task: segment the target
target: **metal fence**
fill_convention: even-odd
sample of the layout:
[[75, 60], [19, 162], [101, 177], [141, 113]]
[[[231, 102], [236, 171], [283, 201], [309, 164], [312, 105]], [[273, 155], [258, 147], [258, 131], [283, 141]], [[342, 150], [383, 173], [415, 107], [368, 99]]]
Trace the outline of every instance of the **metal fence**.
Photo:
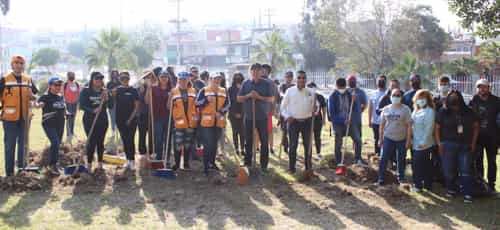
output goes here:
[[[450, 83], [452, 88], [460, 91], [466, 95], [473, 95], [476, 93], [475, 82], [481, 77], [478, 75], [470, 75], [466, 76], [462, 75], [450, 75]], [[335, 83], [336, 77], [334, 74], [326, 72], [309, 72], [308, 77], [309, 81], [315, 82], [319, 87], [328, 88], [335, 88]], [[379, 74], [370, 73], [366, 73], [357, 75], [357, 82], [359, 87], [369, 89], [377, 89], [376, 79]], [[492, 93], [497, 96], [500, 96], [500, 75], [496, 76], [489, 76], [485, 77], [490, 83], [490, 89]], [[423, 76], [422, 81], [423, 87], [431, 90], [435, 90], [438, 86], [439, 76]], [[401, 82], [403, 89], [406, 86], [407, 82]]]

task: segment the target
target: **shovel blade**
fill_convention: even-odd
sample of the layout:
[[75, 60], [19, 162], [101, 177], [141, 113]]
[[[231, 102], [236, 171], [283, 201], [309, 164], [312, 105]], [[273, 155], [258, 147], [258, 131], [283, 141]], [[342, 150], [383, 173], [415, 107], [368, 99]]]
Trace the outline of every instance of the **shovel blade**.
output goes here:
[[243, 186], [248, 184], [249, 178], [249, 172], [248, 168], [244, 167], [245, 166], [240, 166], [238, 169], [237, 181], [238, 185]]
[[338, 166], [336, 169], [335, 174], [338, 175], [344, 175], [346, 170], [345, 166]]

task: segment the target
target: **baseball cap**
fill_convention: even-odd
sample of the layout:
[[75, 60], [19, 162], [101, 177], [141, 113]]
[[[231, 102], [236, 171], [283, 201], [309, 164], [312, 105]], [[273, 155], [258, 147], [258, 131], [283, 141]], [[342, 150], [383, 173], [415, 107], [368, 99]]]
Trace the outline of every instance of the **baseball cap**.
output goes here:
[[193, 66], [190, 68], [190, 72], [198, 72], [199, 70], [199, 68], [195, 66]]
[[64, 82], [58, 77], [56, 76], [52, 77], [51, 77], [48, 82], [49, 86], [50, 85], [57, 83], [61, 83]]
[[480, 86], [481, 85], [490, 86], [489, 81], [486, 79], [480, 79], [478, 80], [477, 80], [475, 84], [476, 88]]
[[177, 77], [180, 79], [189, 79], [190, 75], [188, 72], [179, 72]]
[[346, 80], [348, 81], [352, 81], [352, 80], [356, 81], [356, 76], [354, 75], [349, 75]]
[[214, 78], [221, 77], [222, 79], [222, 75], [223, 76], [221, 72], [215, 72], [210, 74], [210, 78]]

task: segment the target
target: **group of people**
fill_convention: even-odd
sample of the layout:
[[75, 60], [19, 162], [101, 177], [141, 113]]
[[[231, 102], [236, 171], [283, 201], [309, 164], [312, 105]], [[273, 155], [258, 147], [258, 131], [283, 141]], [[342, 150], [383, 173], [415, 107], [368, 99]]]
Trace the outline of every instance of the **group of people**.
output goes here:
[[[232, 129], [232, 140], [236, 154], [244, 156], [244, 165], [250, 167], [255, 164], [256, 152], [260, 154], [260, 168], [264, 174], [268, 173], [269, 153], [273, 154], [273, 116], [276, 115], [282, 134], [280, 146], [289, 157], [289, 173], [296, 173], [297, 153], [300, 135], [304, 146], [304, 165], [306, 171], [312, 170], [313, 140], [317, 157], [321, 158], [321, 131], [327, 120], [331, 122], [335, 138], [334, 156], [338, 167], [344, 167], [343, 137], [350, 137], [353, 142], [355, 167], [368, 167], [362, 156], [362, 113], [368, 109], [368, 124], [373, 130], [374, 152], [380, 156], [378, 184], [384, 185], [386, 168], [395, 165], [399, 184], [405, 181], [406, 151], [411, 151], [414, 190], [431, 190], [433, 182], [442, 182], [447, 187], [447, 195], [452, 197], [461, 191], [466, 202], [472, 202], [473, 176], [483, 177], [483, 150], [486, 150], [488, 186], [494, 191], [496, 178], [496, 159], [500, 122], [500, 99], [489, 92], [490, 83], [482, 78], [476, 84], [477, 92], [467, 106], [461, 92], [452, 89], [449, 77], [440, 77], [437, 94], [421, 88], [421, 76], [413, 74], [410, 79], [411, 89], [404, 93], [397, 80], [391, 80], [388, 89], [386, 75], [377, 77], [378, 89], [369, 96], [359, 87], [355, 76], [336, 79], [336, 87], [326, 100], [313, 81], [308, 82], [306, 71], [286, 72], [282, 85], [271, 80], [272, 69], [270, 65], [255, 63], [250, 66], [247, 79], [240, 71], [233, 74], [230, 86], [226, 87], [226, 78], [223, 72], [202, 72], [196, 67], [191, 67], [189, 71], [176, 73], [173, 67], [153, 69], [140, 76], [137, 87], [130, 85], [131, 75], [127, 72], [110, 71], [110, 81], [105, 85], [103, 73], [92, 71], [88, 84], [80, 89], [73, 72], [68, 72], [66, 81], [57, 77], [49, 78], [47, 92], [37, 98], [38, 89], [29, 77], [23, 74], [25, 62], [21, 56], [13, 56], [12, 61], [12, 72], [0, 79], [0, 96], [4, 132], [6, 176], [14, 175], [15, 149], [17, 143], [17, 168], [25, 168], [25, 144], [32, 108], [42, 108], [42, 126], [51, 144], [49, 154], [49, 170], [56, 175], [59, 149], [65, 128], [69, 141], [74, 137], [75, 118], [79, 110], [83, 111], [82, 121], [87, 138], [86, 153], [88, 170], [93, 170], [94, 152], [98, 152], [96, 170], [103, 170], [104, 145], [109, 119], [114, 134], [117, 129], [122, 141], [127, 161], [124, 168], [135, 171], [135, 137], [137, 129], [139, 134], [138, 151], [141, 163], [150, 159], [166, 160], [168, 168], [190, 170], [190, 159], [197, 158], [196, 152], [203, 151], [204, 174], [220, 169], [215, 162], [218, 149], [222, 151], [226, 139], [225, 130], [228, 118]], [[174, 165], [170, 164], [171, 149], [174, 153]]]

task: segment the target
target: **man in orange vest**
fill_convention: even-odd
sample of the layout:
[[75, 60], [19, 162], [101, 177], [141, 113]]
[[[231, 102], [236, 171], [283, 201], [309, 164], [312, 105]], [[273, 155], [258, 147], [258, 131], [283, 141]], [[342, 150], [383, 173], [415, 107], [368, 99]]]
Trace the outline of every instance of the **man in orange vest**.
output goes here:
[[5, 163], [6, 175], [11, 177], [14, 173], [15, 155], [16, 143], [17, 141], [17, 151], [18, 155], [17, 167], [20, 169], [25, 167], [24, 160], [24, 142], [27, 129], [26, 122], [30, 115], [28, 112], [29, 108], [27, 104], [36, 99], [34, 95], [38, 92], [30, 77], [24, 74], [25, 62], [24, 58], [20, 56], [13, 56], [11, 62], [12, 72], [4, 76], [0, 80], [0, 101], [2, 105], [1, 114], [0, 118], [3, 122], [4, 134], [4, 143]]
[[191, 149], [193, 147], [195, 130], [198, 124], [199, 116], [195, 105], [196, 93], [196, 88], [188, 87], [189, 73], [185, 72], [178, 73], [177, 87], [172, 90], [168, 101], [169, 111], [172, 106], [172, 115], [174, 123], [174, 133], [175, 153], [174, 151], [175, 164], [171, 169], [176, 170], [180, 168], [181, 150], [184, 157], [184, 170], [190, 170], [189, 162]]

